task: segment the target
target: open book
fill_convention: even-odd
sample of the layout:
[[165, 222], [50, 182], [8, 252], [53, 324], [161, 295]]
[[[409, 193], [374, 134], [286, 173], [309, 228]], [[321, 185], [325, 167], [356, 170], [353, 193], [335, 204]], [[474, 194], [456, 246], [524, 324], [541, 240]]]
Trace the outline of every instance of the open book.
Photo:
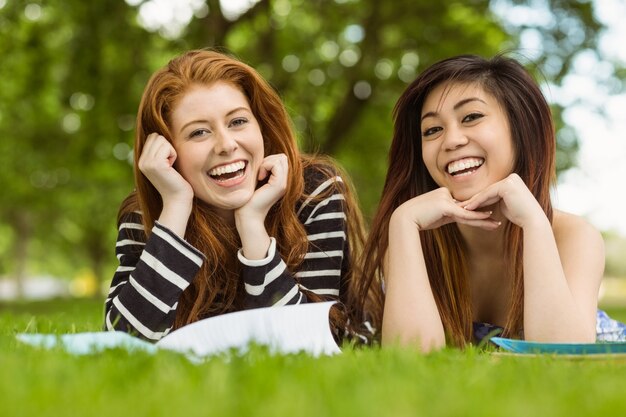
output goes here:
[[334, 302], [324, 302], [278, 307], [272, 307], [240, 311], [209, 318], [190, 324], [170, 333], [155, 344], [153, 344], [119, 331], [66, 334], [59, 335], [22, 333], [17, 335], [18, 340], [36, 346], [47, 348], [61, 348], [71, 353], [82, 354], [98, 352], [105, 349], [120, 348], [153, 352], [159, 349], [166, 349], [187, 354], [190, 358], [199, 358], [235, 349], [243, 351], [252, 343], [266, 346], [274, 353], [290, 353], [305, 352], [314, 356], [335, 354], [341, 352], [331, 333], [329, 322], [329, 311]]

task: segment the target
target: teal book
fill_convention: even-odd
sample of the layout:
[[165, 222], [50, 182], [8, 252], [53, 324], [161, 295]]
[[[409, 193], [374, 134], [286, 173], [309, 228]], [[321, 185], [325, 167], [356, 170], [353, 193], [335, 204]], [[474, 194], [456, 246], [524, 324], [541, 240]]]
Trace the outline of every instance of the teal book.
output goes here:
[[494, 337], [489, 340], [507, 351], [520, 354], [553, 354], [576, 355], [613, 354], [626, 354], [626, 342], [608, 342], [586, 343], [545, 343], [511, 339], [498, 337]]

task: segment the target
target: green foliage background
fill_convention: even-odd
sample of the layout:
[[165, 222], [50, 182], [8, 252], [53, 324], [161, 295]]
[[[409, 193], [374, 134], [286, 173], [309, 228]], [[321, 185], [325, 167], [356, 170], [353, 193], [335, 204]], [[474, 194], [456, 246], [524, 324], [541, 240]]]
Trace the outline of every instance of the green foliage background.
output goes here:
[[[291, 114], [303, 150], [329, 153], [340, 161], [352, 176], [365, 211], [369, 216], [376, 207], [384, 177], [394, 101], [418, 72], [436, 60], [463, 52], [490, 56], [504, 50], [518, 51], [521, 32], [534, 30], [542, 39], [542, 50], [532, 64], [555, 86], [569, 73], [577, 53], [595, 48], [602, 26], [593, 13], [594, 1], [548, 0], [540, 2], [551, 16], [551, 24], [535, 27], [529, 23], [515, 26], [492, 11], [498, 8], [516, 13], [520, 7], [536, 7], [537, 1], [509, 0], [428, 1], [424, 0], [260, 0], [238, 17], [226, 16], [219, 0], [197, 2], [193, 18], [177, 33], [171, 25], [147, 31], [139, 22], [139, 10], [150, 1], [98, 0], [0, 0], [0, 143], [0, 275], [20, 276], [43, 273], [71, 277], [86, 267], [102, 280], [108, 280], [114, 269], [115, 216], [120, 202], [133, 188], [131, 163], [134, 119], [141, 93], [150, 73], [187, 48], [225, 48], [258, 69], [282, 95]], [[554, 107], [559, 130], [559, 170], [574, 164], [577, 145], [575, 135], [560, 119], [561, 109]]]

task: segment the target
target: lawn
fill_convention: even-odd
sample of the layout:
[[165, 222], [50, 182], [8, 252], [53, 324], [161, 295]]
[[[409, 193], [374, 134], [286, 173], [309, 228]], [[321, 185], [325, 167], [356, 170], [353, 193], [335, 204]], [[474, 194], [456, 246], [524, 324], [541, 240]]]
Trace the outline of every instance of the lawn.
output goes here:
[[[409, 350], [346, 350], [340, 355], [315, 359], [302, 354], [273, 356], [261, 348], [254, 348], [245, 356], [230, 355], [213, 358], [199, 365], [193, 364], [182, 356], [171, 352], [160, 352], [154, 355], [114, 350], [88, 356], [73, 356], [59, 350], [41, 350], [23, 345], [14, 338], [15, 333], [26, 331], [61, 333], [101, 330], [102, 303], [98, 301], [58, 301], [0, 304], [0, 416], [109, 416], [124, 415], [145, 416], [392, 416], [551, 416], [626, 415], [626, 359], [618, 356], [612, 359], [567, 359], [549, 356], [529, 357], [499, 355], [476, 349], [444, 351], [424, 356]], [[616, 317], [626, 321], [625, 309], [610, 311]]]

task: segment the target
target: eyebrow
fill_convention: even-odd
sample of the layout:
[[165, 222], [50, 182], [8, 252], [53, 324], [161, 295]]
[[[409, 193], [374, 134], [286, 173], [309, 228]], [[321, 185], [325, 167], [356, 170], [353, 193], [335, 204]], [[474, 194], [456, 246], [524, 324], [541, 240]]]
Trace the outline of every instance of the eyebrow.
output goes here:
[[[485, 101], [477, 97], [469, 97], [471, 98], [467, 98], [460, 101], [454, 105], [453, 110], [456, 110], [468, 103], [475, 101], [478, 101], [487, 104]], [[420, 120], [421, 121], [428, 117], [435, 117], [438, 113], [439, 112], [432, 111], [423, 115]]]
[[[202, 123], [208, 123], [210, 122], [206, 119], [197, 119], [189, 122], [182, 126], [180, 130], [179, 129], [179, 133], [181, 133], [189, 126], [193, 124]], [[227, 112], [225, 116], [227, 117], [232, 115], [232, 114], [242, 110], [252, 113], [251, 109], [241, 106], [236, 108], [235, 108]]]

